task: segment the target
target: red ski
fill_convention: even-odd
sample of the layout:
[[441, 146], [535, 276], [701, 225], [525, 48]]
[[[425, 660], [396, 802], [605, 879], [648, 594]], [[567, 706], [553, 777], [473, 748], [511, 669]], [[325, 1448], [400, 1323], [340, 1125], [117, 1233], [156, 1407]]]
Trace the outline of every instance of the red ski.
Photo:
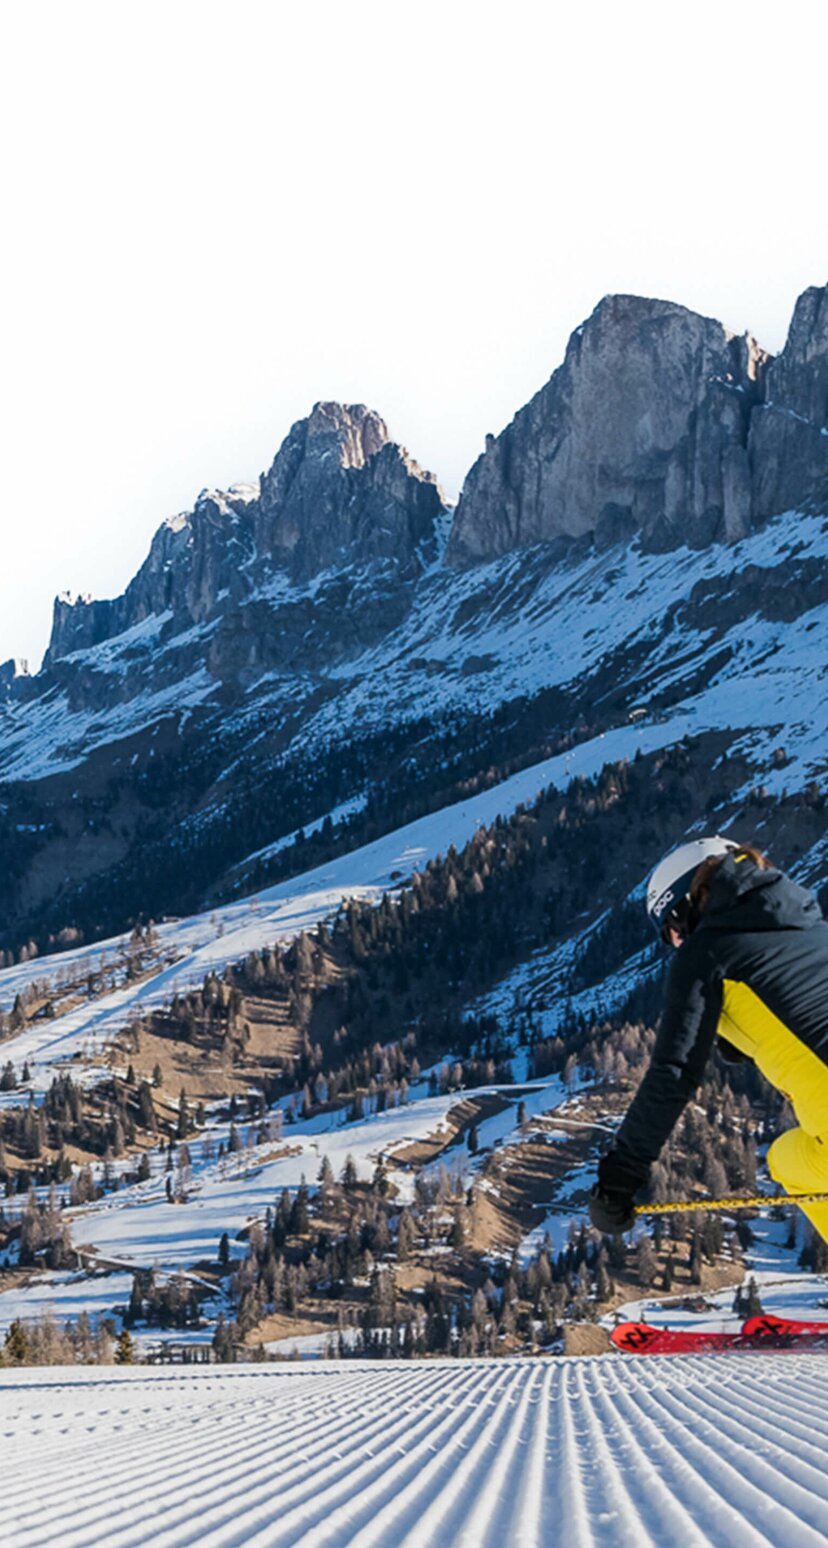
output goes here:
[[[642, 1322], [621, 1323], [609, 1333], [612, 1342], [620, 1351], [637, 1354], [694, 1354], [760, 1350], [765, 1349], [801, 1351], [828, 1350], [828, 1324], [811, 1324], [799, 1332], [785, 1326], [784, 1319], [751, 1318], [745, 1327], [761, 1323], [763, 1328], [750, 1331], [717, 1332], [694, 1329], [675, 1329], [654, 1327]], [[772, 1327], [774, 1321], [782, 1326]]]
[[620, 1324], [610, 1331], [610, 1337], [614, 1345], [624, 1352], [642, 1354], [708, 1353], [756, 1347], [754, 1341], [745, 1337], [741, 1332], [711, 1332], [695, 1329], [675, 1329], [654, 1327], [642, 1322], [628, 1322]]
[[819, 1321], [785, 1318], [770, 1314], [760, 1314], [747, 1319], [742, 1326], [742, 1333], [752, 1339], [756, 1339], [804, 1335], [821, 1335], [828, 1338], [828, 1320]]

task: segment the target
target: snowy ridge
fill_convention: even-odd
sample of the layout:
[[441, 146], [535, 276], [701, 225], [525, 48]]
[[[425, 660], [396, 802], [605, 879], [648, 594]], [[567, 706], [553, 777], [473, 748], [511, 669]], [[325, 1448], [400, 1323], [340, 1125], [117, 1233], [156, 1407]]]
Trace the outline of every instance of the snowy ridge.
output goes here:
[[206, 667], [201, 666], [186, 678], [145, 692], [110, 707], [104, 712], [87, 709], [71, 710], [68, 695], [53, 689], [28, 704], [4, 706], [0, 716], [2, 735], [2, 780], [33, 780], [74, 769], [94, 750], [126, 737], [143, 725], [150, 725], [172, 714], [183, 714], [208, 700], [216, 685]]
[[[708, 724], [786, 728], [816, 753], [825, 743], [825, 722], [809, 729], [809, 711], [822, 700], [820, 677], [828, 640], [828, 607], [816, 605], [792, 622], [770, 622], [757, 613], [722, 629], [695, 626], [687, 620], [687, 602], [695, 587], [731, 581], [730, 593], [745, 586], [744, 573], [785, 576], [802, 563], [824, 560], [828, 552], [827, 519], [791, 511], [736, 544], [661, 554], [643, 553], [638, 545], [552, 561], [544, 548], [523, 551], [459, 574], [436, 565], [423, 575], [405, 619], [379, 643], [303, 673], [290, 666], [260, 672], [226, 722], [241, 729], [251, 713], [272, 704], [274, 714], [304, 701], [323, 682], [329, 701], [304, 719], [292, 751], [340, 737], [343, 725], [378, 729], [427, 712], [434, 717], [494, 709], [514, 697], [554, 687], [583, 689], [616, 657], [628, 678], [615, 685], [643, 698], [694, 677], [705, 662], [712, 670], [703, 692], [692, 688], [687, 701]], [[217, 619], [152, 646], [168, 615], [160, 615], [71, 659], [111, 681], [116, 697], [104, 710], [73, 709], [63, 688], [48, 686], [23, 702], [0, 706], [0, 777], [29, 780], [76, 767], [90, 752], [191, 707], [211, 707], [222, 685], [196, 655], [185, 679], [160, 685], [152, 680], [160, 656], [206, 644], [217, 628]], [[324, 613], [327, 572], [305, 585], [294, 585], [280, 573], [243, 600], [272, 608], [277, 632], [279, 608], [314, 599]], [[134, 674], [139, 657], [146, 674], [144, 687], [133, 676], [127, 699], [119, 685], [128, 665]], [[623, 666], [626, 650], [644, 644], [648, 647], [638, 664]]]
[[531, 695], [548, 687], [583, 688], [619, 652], [646, 641], [649, 648], [640, 665], [629, 671], [628, 689], [644, 698], [694, 677], [703, 664], [711, 667], [704, 689], [693, 688], [681, 708], [695, 713], [704, 725], [785, 729], [795, 742], [801, 736], [817, 757], [825, 747], [825, 717], [812, 725], [813, 706], [823, 701], [818, 682], [828, 640], [828, 609], [821, 605], [802, 613], [796, 622], [769, 622], [757, 614], [717, 633], [687, 623], [687, 600], [696, 585], [737, 578], [752, 567], [769, 575], [788, 563], [828, 557], [828, 522], [792, 511], [736, 545], [666, 554], [645, 554], [635, 545], [549, 567], [543, 549], [517, 554], [459, 575], [431, 574], [417, 593], [411, 612], [390, 640], [331, 670], [330, 677], [342, 679], [344, 691], [304, 724], [296, 741], [303, 746], [335, 734], [340, 723], [381, 726], [424, 710], [440, 717], [468, 708], [493, 709], [517, 695]]
[[0, 1531], [8, 1548], [131, 1548], [135, 1545], [280, 1548], [524, 1548], [561, 1542], [576, 1548], [659, 1548], [678, 1543], [684, 1548], [819, 1548], [828, 1516], [828, 1432], [824, 1362], [817, 1356], [748, 1354], [734, 1357], [628, 1358], [361, 1364], [235, 1369], [32, 1370], [4, 1372], [2, 1437], [7, 1474], [0, 1500]]

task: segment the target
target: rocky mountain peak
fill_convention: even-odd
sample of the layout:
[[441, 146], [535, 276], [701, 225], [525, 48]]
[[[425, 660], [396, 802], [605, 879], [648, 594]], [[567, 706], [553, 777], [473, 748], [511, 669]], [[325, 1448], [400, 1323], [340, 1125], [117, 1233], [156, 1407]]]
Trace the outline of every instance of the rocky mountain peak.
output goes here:
[[201, 624], [212, 612], [220, 590], [239, 595], [241, 565], [252, 553], [253, 532], [252, 515], [258, 493], [257, 485], [235, 485], [229, 490], [203, 489], [191, 510], [166, 518], [155, 532], [147, 558], [121, 597], [94, 601], [91, 596], [63, 593], [55, 599], [52, 632], [43, 667], [77, 651], [89, 649], [144, 622], [149, 617], [167, 614], [184, 623]]
[[449, 562], [462, 565], [537, 542], [594, 535], [600, 542], [639, 532], [655, 546], [700, 545], [720, 536], [737, 537], [748, 528], [750, 508], [746, 447], [751, 406], [759, 397], [769, 357], [750, 336], [735, 337], [718, 322], [670, 302], [622, 294], [606, 296], [570, 339], [562, 367], [498, 437], [491, 438], [464, 484], [449, 545]]
[[199, 625], [249, 596], [270, 571], [287, 570], [292, 580], [302, 583], [326, 569], [380, 560], [392, 561], [403, 580], [417, 573], [417, 553], [431, 539], [444, 503], [437, 481], [391, 440], [383, 418], [364, 405], [321, 402], [291, 429], [268, 472], [256, 483], [236, 483], [226, 491], [210, 487], [201, 490], [192, 510], [165, 519], [155, 534], [148, 557], [122, 596], [105, 602], [65, 593], [55, 600], [52, 635], [44, 665], [95, 646], [154, 617], [170, 614], [169, 627]]
[[309, 417], [294, 424], [268, 472], [263, 476], [256, 525], [257, 550], [277, 565], [287, 567], [295, 580], [304, 580], [331, 566], [382, 558], [409, 563], [421, 543], [432, 535], [434, 522], [445, 504], [435, 477], [419, 468], [402, 447], [391, 441], [383, 418], [364, 406], [322, 402], [315, 405]]
[[306, 450], [308, 455], [319, 457], [332, 450], [338, 451], [339, 466], [349, 468], [361, 468], [390, 440], [388, 429], [383, 419], [374, 411], [362, 404], [344, 405], [334, 402], [318, 402], [314, 407], [306, 422], [307, 429]]
[[[536, 544], [587, 539], [601, 546], [637, 537], [646, 548], [659, 550], [737, 540], [777, 512], [828, 504], [828, 287], [812, 287], [798, 299], [785, 348], [775, 360], [749, 334], [735, 335], [718, 322], [672, 302], [624, 294], [607, 295], [569, 340], [563, 363], [504, 431], [491, 437], [465, 480], [446, 552], [449, 566], [458, 568]], [[364, 621], [366, 593], [375, 596], [374, 633], [407, 604], [412, 584], [435, 552], [435, 524], [446, 508], [438, 482], [392, 440], [383, 419], [366, 405], [322, 401], [294, 424], [259, 482], [202, 490], [192, 510], [162, 522], [143, 566], [122, 596], [110, 601], [58, 597], [46, 666], [155, 619], [167, 637], [239, 611], [232, 662], [245, 661], [249, 671], [273, 655], [269, 614], [249, 639], [256, 608], [245, 609], [274, 571], [301, 587], [324, 573], [342, 578], [341, 596], [351, 596], [357, 572], [362, 575], [362, 604], [334, 608], [336, 628], [353, 628], [357, 610]], [[211, 647], [210, 671], [223, 674], [229, 625]]]
[[28, 680], [30, 675], [28, 661], [22, 658], [12, 658], [0, 664], [0, 701], [11, 697], [17, 684], [22, 680]]
[[759, 520], [788, 509], [824, 508], [828, 499], [828, 285], [806, 289], [797, 301], [784, 348], [768, 368], [764, 401], [752, 416], [749, 447], [752, 471], [754, 517]]
[[801, 415], [821, 430], [828, 426], [828, 285], [821, 288], [812, 287], [803, 292], [796, 304], [784, 349], [774, 362], [768, 381], [768, 402], [772, 405], [776, 402]]
[[736, 541], [758, 524], [787, 509], [823, 508], [828, 494], [828, 287], [811, 287], [798, 300], [784, 350], [774, 360], [749, 333], [736, 335], [717, 322], [671, 302], [621, 294], [606, 296], [571, 337], [560, 369], [500, 435], [487, 437], [485, 450], [469, 473], [460, 497], [448, 549], [448, 561], [456, 567], [495, 557], [514, 548], [557, 539], [591, 537], [599, 543], [637, 535], [650, 548], [700, 547], [717, 540]]

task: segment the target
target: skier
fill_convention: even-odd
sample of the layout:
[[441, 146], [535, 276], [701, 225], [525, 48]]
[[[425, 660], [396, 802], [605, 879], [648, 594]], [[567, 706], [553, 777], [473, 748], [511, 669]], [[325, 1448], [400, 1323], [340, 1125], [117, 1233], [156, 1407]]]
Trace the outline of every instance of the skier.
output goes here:
[[[799, 1124], [772, 1143], [767, 1158], [771, 1176], [790, 1193], [828, 1192], [828, 926], [814, 897], [771, 865], [755, 848], [717, 836], [683, 844], [660, 861], [648, 883], [646, 906], [650, 920], [675, 953], [668, 972], [662, 1018], [651, 1061], [609, 1153], [602, 1158], [588, 1204], [592, 1224], [603, 1233], [623, 1233], [633, 1226], [633, 1197], [647, 1183], [651, 1166], [702, 1079], [714, 1040], [730, 1062], [752, 1057], [765, 1077], [791, 1100]], [[828, 1242], [828, 1202], [801, 1206], [821, 1236]]]

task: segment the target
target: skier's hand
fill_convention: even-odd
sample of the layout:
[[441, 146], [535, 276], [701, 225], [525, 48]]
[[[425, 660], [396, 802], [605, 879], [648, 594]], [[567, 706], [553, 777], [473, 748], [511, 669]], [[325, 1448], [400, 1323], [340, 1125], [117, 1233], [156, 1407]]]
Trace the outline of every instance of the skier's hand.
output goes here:
[[649, 1169], [646, 1163], [639, 1163], [624, 1159], [618, 1151], [613, 1149], [602, 1158], [598, 1166], [598, 1179], [591, 1192], [589, 1200], [589, 1211], [592, 1224], [604, 1234], [621, 1234], [631, 1229], [635, 1220], [633, 1200], [635, 1193], [646, 1183]]
[[612, 1235], [625, 1233], [633, 1227], [635, 1217], [632, 1194], [604, 1189], [599, 1182], [592, 1187], [588, 1204], [590, 1219], [593, 1226], [602, 1233]]

